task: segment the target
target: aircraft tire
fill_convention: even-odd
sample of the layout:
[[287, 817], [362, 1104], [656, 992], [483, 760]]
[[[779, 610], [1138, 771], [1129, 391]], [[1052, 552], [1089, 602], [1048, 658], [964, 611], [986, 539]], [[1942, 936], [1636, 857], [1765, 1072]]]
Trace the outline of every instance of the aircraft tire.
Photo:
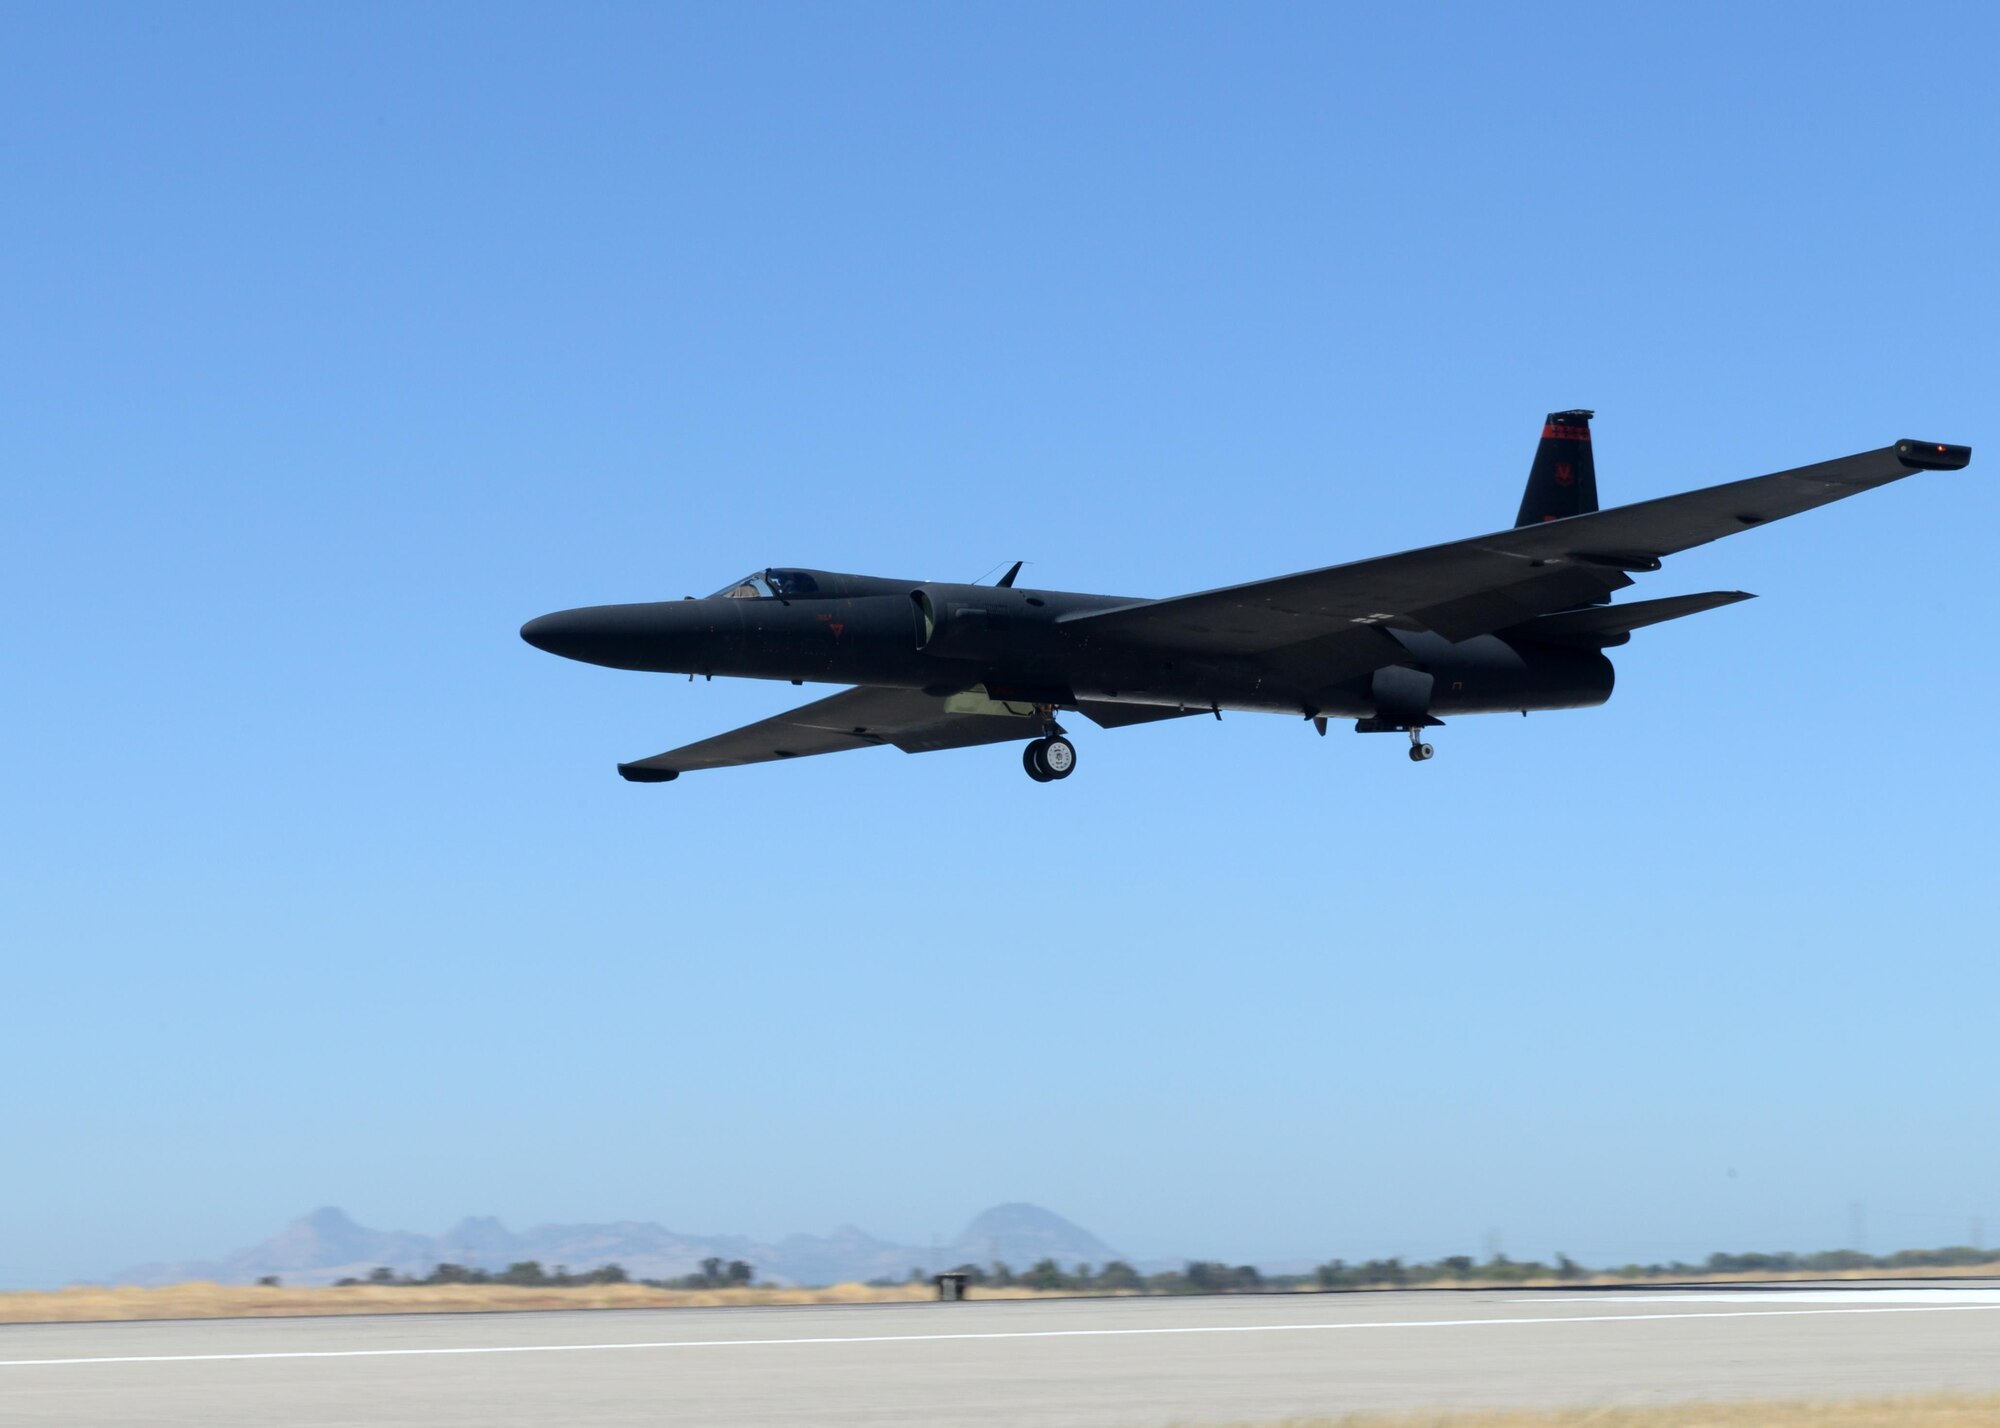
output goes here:
[[1422, 762], [1431, 759], [1434, 755], [1434, 747], [1428, 743], [1419, 743], [1412, 746], [1409, 751], [1409, 756], [1413, 762]]
[[1023, 765], [1029, 776], [1037, 782], [1047, 782], [1052, 778], [1042, 761], [1042, 749], [1043, 741], [1038, 739], [1026, 744], [1023, 751]]

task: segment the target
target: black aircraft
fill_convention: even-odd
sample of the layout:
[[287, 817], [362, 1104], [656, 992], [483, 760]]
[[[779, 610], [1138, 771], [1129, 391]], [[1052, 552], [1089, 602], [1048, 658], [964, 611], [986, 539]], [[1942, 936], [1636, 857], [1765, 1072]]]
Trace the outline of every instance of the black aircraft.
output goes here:
[[1304, 717], [1324, 736], [1329, 719], [1352, 719], [1357, 732], [1407, 732], [1413, 761], [1433, 756], [1424, 733], [1451, 715], [1594, 707], [1610, 697], [1614, 670], [1602, 650], [1628, 642], [1632, 630], [1751, 598], [1734, 590], [1612, 604], [1609, 595], [1673, 554], [1927, 470], [1964, 469], [1969, 447], [1906, 440], [1861, 454], [1607, 510], [1598, 507], [1588, 410], [1548, 415], [1514, 527], [1490, 535], [1158, 601], [1018, 588], [1019, 561], [995, 586], [919, 582], [796, 568], [766, 568], [704, 599], [581, 608], [543, 616], [521, 628], [529, 644], [566, 657], [621, 669], [855, 685], [802, 708], [618, 768], [632, 782], [665, 782], [687, 772], [889, 744], [912, 753], [1023, 740], [1026, 772], [1039, 782], [1067, 778], [1077, 757], [1057, 714], [1074, 710], [1105, 729], [1230, 709]]

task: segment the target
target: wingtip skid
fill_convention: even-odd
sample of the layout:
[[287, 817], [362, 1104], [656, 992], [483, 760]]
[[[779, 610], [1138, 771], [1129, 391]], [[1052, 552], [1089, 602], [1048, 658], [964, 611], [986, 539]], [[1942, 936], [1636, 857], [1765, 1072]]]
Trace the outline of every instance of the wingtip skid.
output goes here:
[[1915, 469], [1930, 470], [1957, 470], [1965, 468], [1969, 463], [1972, 455], [1970, 446], [1945, 444], [1904, 439], [1895, 444], [1897, 455], [1902, 464]]

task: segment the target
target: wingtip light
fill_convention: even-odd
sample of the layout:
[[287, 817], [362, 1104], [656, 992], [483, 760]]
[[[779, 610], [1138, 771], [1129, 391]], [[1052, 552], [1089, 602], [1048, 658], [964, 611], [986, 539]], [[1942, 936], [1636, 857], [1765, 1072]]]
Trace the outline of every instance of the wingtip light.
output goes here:
[[1897, 444], [1897, 455], [1902, 464], [1913, 469], [1956, 470], [1965, 468], [1971, 460], [1971, 450], [1969, 446], [1905, 440]]

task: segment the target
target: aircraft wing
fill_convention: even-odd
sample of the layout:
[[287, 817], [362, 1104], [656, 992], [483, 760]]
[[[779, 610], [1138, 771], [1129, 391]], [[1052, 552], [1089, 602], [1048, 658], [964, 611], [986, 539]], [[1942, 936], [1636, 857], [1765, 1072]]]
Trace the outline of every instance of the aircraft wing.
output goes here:
[[649, 758], [619, 765], [620, 775], [633, 782], [665, 782], [685, 772], [816, 755], [887, 744], [914, 753], [1033, 738], [1042, 731], [1027, 705], [1021, 715], [949, 712], [946, 699], [916, 690], [862, 687], [851, 689], [782, 714]]
[[1544, 614], [1598, 601], [1632, 582], [1626, 572], [1655, 570], [1663, 557], [1897, 480], [1921, 469], [1960, 469], [1970, 462], [1970, 448], [1906, 441], [1889, 447], [1804, 467], [1394, 555], [1158, 601], [1067, 615], [1062, 623], [1079, 635], [1196, 652], [1259, 654], [1297, 646], [1323, 672], [1350, 665], [1355, 673], [1392, 661], [1395, 654], [1377, 627], [1429, 629], [1455, 641], [1506, 628]]

